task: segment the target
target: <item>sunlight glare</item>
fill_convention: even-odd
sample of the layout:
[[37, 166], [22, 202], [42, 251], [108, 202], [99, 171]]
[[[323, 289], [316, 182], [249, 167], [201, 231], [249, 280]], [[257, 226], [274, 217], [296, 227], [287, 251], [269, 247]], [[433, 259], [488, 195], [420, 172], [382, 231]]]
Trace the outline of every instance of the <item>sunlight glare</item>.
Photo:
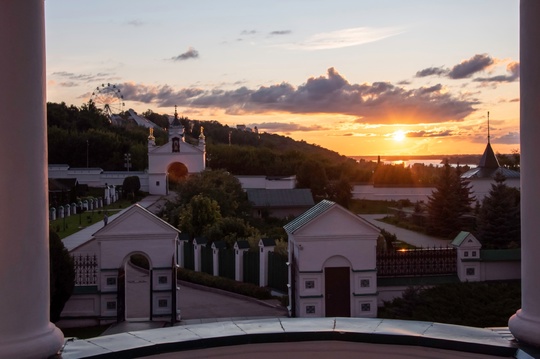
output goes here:
[[393, 137], [394, 140], [398, 142], [400, 142], [404, 140], [406, 136], [404, 131], [400, 130], [394, 132]]

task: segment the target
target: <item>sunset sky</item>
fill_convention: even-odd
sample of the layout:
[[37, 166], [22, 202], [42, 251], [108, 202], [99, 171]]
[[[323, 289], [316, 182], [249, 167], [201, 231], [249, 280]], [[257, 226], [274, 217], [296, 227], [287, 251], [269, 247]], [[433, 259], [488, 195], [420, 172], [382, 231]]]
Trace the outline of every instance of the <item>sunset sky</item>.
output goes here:
[[487, 139], [487, 114], [489, 110], [491, 143], [496, 152], [507, 153], [519, 149], [519, 0], [513, 0], [330, 0], [229, 0], [225, 1], [141, 0], [46, 0], [47, 82], [48, 102], [62, 102], [79, 107], [90, 99], [94, 90], [104, 84], [117, 85], [124, 97], [125, 109], [131, 108], [140, 113], [150, 109], [159, 114], [173, 114], [175, 104], [180, 114], [197, 120], [213, 120], [232, 126], [243, 124], [263, 132], [278, 133], [334, 150], [345, 155], [479, 154], [483, 152]]

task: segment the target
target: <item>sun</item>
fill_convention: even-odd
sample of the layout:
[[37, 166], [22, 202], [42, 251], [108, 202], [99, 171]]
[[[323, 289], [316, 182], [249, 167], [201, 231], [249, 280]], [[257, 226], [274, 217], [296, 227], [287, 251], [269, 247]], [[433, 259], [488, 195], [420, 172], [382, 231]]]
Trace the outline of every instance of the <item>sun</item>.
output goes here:
[[406, 135], [404, 131], [400, 130], [396, 131], [395, 131], [392, 136], [395, 141], [397, 142], [401, 142], [405, 139]]

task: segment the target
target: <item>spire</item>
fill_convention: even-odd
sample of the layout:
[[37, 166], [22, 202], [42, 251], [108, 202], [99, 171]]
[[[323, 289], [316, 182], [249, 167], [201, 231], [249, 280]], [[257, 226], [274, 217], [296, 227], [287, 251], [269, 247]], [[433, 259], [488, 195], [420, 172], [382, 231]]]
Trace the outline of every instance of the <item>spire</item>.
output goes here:
[[489, 117], [489, 110], [487, 113], [487, 129], [488, 135], [487, 140], [488, 138], [488, 144], [490, 144], [490, 132]]

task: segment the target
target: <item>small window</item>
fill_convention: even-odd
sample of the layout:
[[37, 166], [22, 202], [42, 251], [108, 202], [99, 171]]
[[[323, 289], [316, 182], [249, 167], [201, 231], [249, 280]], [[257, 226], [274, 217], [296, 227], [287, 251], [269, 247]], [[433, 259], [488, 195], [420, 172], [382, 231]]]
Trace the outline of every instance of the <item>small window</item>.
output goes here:
[[164, 308], [168, 307], [168, 300], [166, 299], [159, 299], [158, 302], [158, 307], [160, 308]]
[[156, 181], [156, 186], [160, 186], [160, 181]]
[[368, 279], [362, 279], [360, 282], [360, 286], [364, 288], [369, 287], [370, 287], [370, 280]]
[[362, 303], [361, 306], [361, 311], [363, 312], [367, 312], [371, 311], [371, 304], [369, 303]]
[[314, 314], [316, 313], [315, 306], [313, 305], [309, 305], [307, 306], [306, 307], [306, 314]]
[[308, 280], [306, 281], [305, 282], [305, 289], [314, 289], [315, 287], [315, 282], [312, 280]]
[[108, 301], [107, 300], [106, 305], [107, 310], [116, 310], [116, 301]]
[[468, 257], [469, 256], [469, 252], [467, 251], [464, 252], [464, 257]]
[[116, 277], [107, 277], [106, 280], [106, 285], [109, 286], [115, 286], [117, 284], [117, 280]]
[[477, 256], [477, 252], [475, 251], [472, 252], [472, 257], [476, 257]]
[[466, 268], [466, 275], [469, 276], [474, 276], [475, 274], [475, 268]]
[[161, 284], [167, 284], [168, 282], [168, 277], [166, 276], [159, 276], [158, 279], [158, 283]]

